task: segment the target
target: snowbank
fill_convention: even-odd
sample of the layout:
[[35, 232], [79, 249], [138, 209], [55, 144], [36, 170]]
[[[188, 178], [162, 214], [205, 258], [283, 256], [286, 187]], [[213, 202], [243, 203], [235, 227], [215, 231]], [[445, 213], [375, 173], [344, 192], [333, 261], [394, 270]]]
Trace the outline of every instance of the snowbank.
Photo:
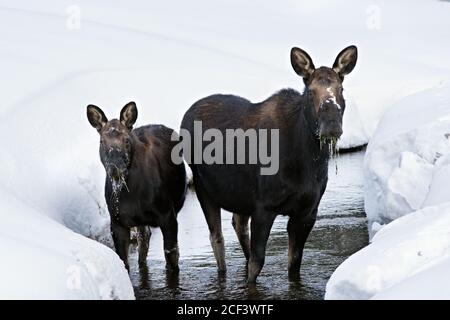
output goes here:
[[450, 179], [450, 85], [444, 86], [418, 93], [401, 100], [386, 112], [368, 146], [365, 158], [365, 203], [372, 243], [367, 247], [354, 254], [338, 267], [328, 282], [325, 299], [450, 299], [448, 271], [450, 263], [450, 194], [448, 186]]
[[94, 241], [77, 234], [19, 201], [4, 190], [0, 189], [0, 201], [2, 205], [0, 216], [3, 228], [0, 234], [0, 254], [3, 258], [0, 268], [0, 299], [133, 299], [134, 295], [128, 275], [121, 261], [112, 250]]
[[358, 106], [352, 100], [345, 96], [346, 102], [346, 109], [344, 113], [343, 122], [343, 134], [338, 141], [338, 148], [342, 150], [351, 149], [363, 146], [367, 144], [369, 139], [369, 136], [363, 123]]
[[401, 100], [386, 112], [367, 148], [364, 165], [365, 177], [365, 208], [369, 222], [369, 226], [387, 223], [401, 216], [431, 205], [436, 205], [450, 200], [450, 193], [446, 192], [450, 174], [450, 86], [446, 85], [439, 88], [424, 91]]
[[450, 264], [450, 202], [423, 209], [397, 219], [381, 229], [373, 238], [371, 244], [353, 255], [338, 267], [327, 284], [325, 299], [449, 299], [450, 295], [448, 271]]

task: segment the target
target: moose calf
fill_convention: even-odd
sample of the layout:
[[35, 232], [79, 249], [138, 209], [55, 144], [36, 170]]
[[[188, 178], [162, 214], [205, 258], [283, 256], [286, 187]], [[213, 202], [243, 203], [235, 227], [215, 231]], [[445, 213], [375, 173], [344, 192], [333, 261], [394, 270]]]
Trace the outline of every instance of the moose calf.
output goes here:
[[164, 251], [168, 270], [178, 271], [179, 254], [177, 236], [178, 229], [177, 220], [177, 214], [181, 209], [184, 203], [187, 185], [185, 168], [183, 163], [176, 165], [171, 160], [171, 151], [176, 142], [170, 141], [173, 130], [161, 125], [149, 125], [133, 129], [138, 114], [135, 102], [131, 102], [124, 106], [120, 114], [120, 119], [108, 120], [103, 112], [99, 107], [92, 105], [87, 106], [87, 116], [90, 123], [100, 134], [100, 159], [106, 171], [105, 196], [111, 220], [111, 230], [116, 251], [128, 270], [128, 252], [130, 241], [130, 228], [138, 227], [139, 264], [145, 266], [151, 233], [149, 226], [154, 227], [160, 227], [164, 238]]

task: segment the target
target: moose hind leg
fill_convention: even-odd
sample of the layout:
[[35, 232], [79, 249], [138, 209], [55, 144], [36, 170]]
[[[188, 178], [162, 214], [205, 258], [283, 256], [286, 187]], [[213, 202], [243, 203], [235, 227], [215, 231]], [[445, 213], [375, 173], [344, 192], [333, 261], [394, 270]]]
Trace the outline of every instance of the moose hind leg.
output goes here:
[[248, 283], [255, 283], [257, 278], [260, 273], [265, 261], [265, 257], [266, 247], [271, 228], [275, 219], [276, 215], [267, 213], [252, 216], [251, 223], [251, 241], [250, 256], [248, 266]]
[[289, 249], [288, 256], [288, 265], [289, 275], [292, 277], [297, 277], [299, 274], [302, 261], [303, 252], [306, 241], [315, 223], [316, 213], [313, 213], [310, 217], [301, 219], [297, 218], [290, 218], [288, 222]]
[[207, 222], [210, 233], [210, 240], [214, 255], [217, 262], [218, 268], [221, 273], [226, 271], [224, 239], [222, 234], [221, 219], [221, 211], [220, 207], [213, 202], [206, 193], [202, 187], [196, 184], [196, 192], [205, 217]]
[[245, 256], [245, 257], [248, 262], [250, 255], [250, 248], [249, 225], [249, 216], [241, 215], [234, 213], [232, 219], [232, 224], [237, 236]]
[[122, 226], [113, 222], [111, 225], [111, 232], [116, 252], [124, 263], [127, 270], [129, 271], [128, 256], [129, 247], [130, 241], [130, 228]]
[[163, 235], [163, 241], [164, 249], [166, 264], [167, 269], [170, 271], [179, 272], [179, 251], [177, 238], [178, 230], [178, 225], [174, 211], [172, 210], [164, 220], [160, 227]]
[[139, 226], [138, 229], [137, 239], [138, 247], [138, 262], [140, 266], [145, 266], [147, 261], [146, 262], [149, 248], [149, 243], [151, 236], [151, 232], [150, 227], [146, 226]]

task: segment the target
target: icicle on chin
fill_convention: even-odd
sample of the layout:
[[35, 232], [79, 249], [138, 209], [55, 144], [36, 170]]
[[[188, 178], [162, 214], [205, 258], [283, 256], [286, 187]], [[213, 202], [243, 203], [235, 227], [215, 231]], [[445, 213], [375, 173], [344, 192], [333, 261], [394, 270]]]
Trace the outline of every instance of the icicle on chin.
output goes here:
[[338, 170], [337, 159], [339, 156], [339, 149], [337, 145], [338, 139], [339, 138], [326, 138], [322, 136], [320, 138], [320, 148], [322, 151], [323, 146], [328, 146], [329, 156], [330, 159], [334, 159], [335, 165], [335, 171], [336, 175], [338, 174]]
[[122, 181], [122, 179], [111, 179], [112, 187], [113, 194], [119, 194], [123, 186]]
[[338, 139], [339, 138], [331, 138], [331, 141], [329, 145], [330, 151], [330, 158], [334, 159], [335, 167], [335, 173], [337, 176], [338, 172], [338, 162], [337, 160], [339, 156], [339, 149], [337, 145]]
[[116, 179], [111, 179], [112, 187], [113, 194], [119, 194], [124, 186], [129, 193], [129, 189], [125, 179], [123, 175], [121, 175]]

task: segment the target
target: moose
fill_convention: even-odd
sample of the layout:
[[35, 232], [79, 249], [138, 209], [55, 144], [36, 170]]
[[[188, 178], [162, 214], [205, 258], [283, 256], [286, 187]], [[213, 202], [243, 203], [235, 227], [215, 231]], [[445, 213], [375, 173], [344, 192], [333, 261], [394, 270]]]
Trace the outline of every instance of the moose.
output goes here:
[[287, 228], [289, 241], [288, 258], [288, 273], [291, 278], [299, 276], [305, 243], [315, 223], [319, 204], [326, 188], [328, 177], [328, 161], [342, 133], [342, 122], [345, 105], [343, 94], [343, 78], [354, 69], [357, 59], [357, 47], [349, 46], [339, 53], [332, 67], [315, 67], [309, 55], [302, 49], [295, 47], [291, 49], [291, 63], [295, 72], [304, 79], [304, 93], [291, 89], [283, 89], [262, 102], [253, 103], [239, 96], [217, 94], [202, 99], [193, 104], [183, 117], [181, 128], [192, 135], [195, 122], [200, 120], [204, 129], [216, 128], [223, 133], [228, 129], [279, 129], [279, 170], [274, 175], [260, 175], [260, 164], [189, 163], [192, 170], [194, 187], [209, 228], [211, 245], [216, 259], [219, 271], [226, 272], [224, 241], [221, 228], [221, 208], [233, 213], [232, 223], [247, 261], [247, 282], [253, 284], [264, 266], [266, 246], [272, 225], [277, 215], [281, 214], [289, 217]]
[[138, 234], [138, 261], [140, 266], [145, 266], [147, 257], [151, 232], [149, 227], [160, 227], [162, 232], [164, 249], [167, 269], [175, 272], [179, 270], [178, 264], [179, 254], [177, 239], [178, 228], [177, 215], [184, 203], [187, 186], [186, 175], [184, 164], [174, 164], [171, 160], [171, 151], [175, 143], [170, 139], [174, 131], [162, 125], [148, 125], [133, 129], [138, 114], [136, 104], [132, 101], [122, 108], [119, 119], [108, 120], [103, 112], [99, 107], [92, 105], [87, 106], [87, 117], [90, 123], [100, 133], [100, 159], [106, 171], [105, 196], [111, 220], [111, 231], [116, 252], [123, 261], [129, 271], [128, 258], [128, 253], [130, 241], [130, 228], [137, 227]]

